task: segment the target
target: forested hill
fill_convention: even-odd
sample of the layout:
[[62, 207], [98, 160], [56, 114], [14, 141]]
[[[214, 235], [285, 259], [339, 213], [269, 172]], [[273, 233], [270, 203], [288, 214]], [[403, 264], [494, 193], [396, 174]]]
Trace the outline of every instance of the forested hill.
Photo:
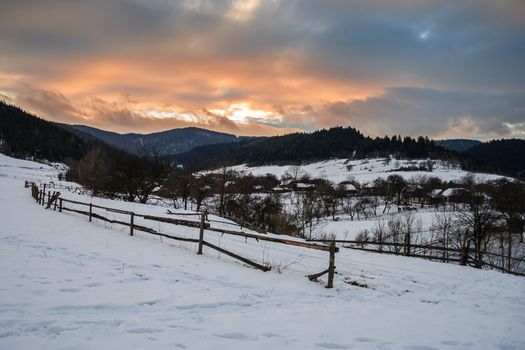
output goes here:
[[472, 158], [497, 167], [505, 172], [510, 173], [521, 178], [525, 178], [525, 140], [521, 139], [509, 139], [505, 140], [495, 140], [483, 143], [482, 143], [467, 150], [465, 154]]
[[78, 160], [88, 153], [92, 149], [98, 149], [113, 153], [114, 152], [121, 153], [100, 141], [88, 135], [78, 132], [73, 132], [56, 123], [47, 121], [30, 114], [19, 108], [0, 101], [0, 152], [4, 153], [13, 157], [22, 158], [44, 159], [50, 161], [58, 161], [62, 162], [72, 159]]
[[379, 138], [372, 138], [365, 136], [354, 128], [335, 127], [328, 130], [324, 129], [310, 133], [297, 133], [260, 139], [247, 140], [237, 143], [198, 147], [191, 151], [170, 157], [176, 162], [185, 166], [198, 169], [243, 163], [258, 164], [296, 163], [334, 158], [361, 158], [394, 155], [405, 158], [438, 158], [442, 159], [463, 158], [458, 153], [443, 148], [434, 144], [431, 140], [421, 137], [415, 139], [408, 137], [403, 138], [398, 136]]
[[238, 142], [241, 138], [234, 135], [193, 127], [174, 129], [148, 134], [139, 134], [135, 133], [125, 134], [120, 134], [82, 125], [74, 125], [72, 127], [91, 135], [111, 145], [134, 155], [149, 154], [153, 154], [161, 156], [185, 152], [202, 145], [206, 145], [233, 142]]

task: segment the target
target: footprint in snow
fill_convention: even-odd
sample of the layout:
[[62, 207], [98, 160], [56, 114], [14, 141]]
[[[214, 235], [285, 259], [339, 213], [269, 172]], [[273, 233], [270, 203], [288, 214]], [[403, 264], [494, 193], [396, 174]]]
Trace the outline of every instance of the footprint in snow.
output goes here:
[[83, 286], [90, 287], [95, 287], [103, 285], [102, 283], [94, 282], [90, 283], [88, 283]]
[[363, 343], [371, 343], [379, 341], [376, 339], [365, 337], [357, 337], [353, 340]]
[[234, 333], [229, 333], [213, 334], [216, 336], [222, 338], [238, 340], [247, 341], [253, 341], [258, 339], [256, 337], [252, 337], [241, 333], [232, 332]]
[[147, 328], [133, 328], [135, 329], [130, 329], [126, 330], [127, 333], [142, 334], [146, 334], [159, 333], [163, 331], [159, 329]]
[[320, 343], [316, 343], [316, 346], [327, 349], [349, 349], [351, 348], [347, 345], [329, 342], [324, 342]]
[[441, 341], [441, 344], [451, 346], [455, 346], [459, 344], [459, 342], [451, 340], [444, 340], [446, 341]]
[[62, 288], [58, 290], [61, 292], [74, 293], [82, 292], [81, 291], [81, 289], [73, 288]]

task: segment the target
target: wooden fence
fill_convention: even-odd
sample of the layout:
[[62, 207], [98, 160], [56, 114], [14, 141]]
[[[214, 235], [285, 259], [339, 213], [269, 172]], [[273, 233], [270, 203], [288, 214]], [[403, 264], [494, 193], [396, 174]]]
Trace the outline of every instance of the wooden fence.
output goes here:
[[[459, 249], [443, 246], [441, 242], [428, 242], [420, 244], [414, 244], [410, 242], [410, 235], [408, 235], [402, 243], [348, 240], [309, 239], [308, 242], [332, 243], [340, 243], [343, 248], [386, 254], [400, 255], [450, 263], [458, 263], [461, 265], [466, 265], [475, 266], [473, 255], [476, 251], [472, 248], [467, 247]], [[510, 270], [504, 267], [496, 265], [487, 259], [484, 259], [481, 264], [501, 271], [507, 273], [520, 276], [525, 276], [525, 273]], [[506, 259], [509, 257], [489, 252], [483, 252], [481, 256], [499, 259]], [[512, 257], [511, 259], [519, 263], [525, 262], [525, 259]]]
[[[236, 236], [275, 243], [328, 252], [329, 256], [328, 268], [322, 272], [313, 274], [307, 276], [310, 280], [315, 281], [324, 274], [328, 274], [327, 288], [332, 288], [335, 271], [335, 254], [339, 251], [334, 242], [329, 241], [330, 245], [297, 241], [253, 234], [242, 231], [229, 230], [213, 227], [207, 221], [207, 213], [169, 213], [184, 216], [197, 216], [200, 220], [190, 220], [149, 215], [94, 204], [63, 198], [59, 192], [47, 190], [45, 185], [40, 188], [34, 183], [26, 181], [25, 186], [31, 188], [32, 197], [38, 204], [59, 212], [68, 211], [87, 216], [90, 223], [94, 218], [111, 223], [129, 227], [129, 235], [133, 237], [135, 230], [180, 241], [190, 242], [198, 244], [197, 254], [202, 254], [204, 246], [241, 261], [248, 265], [263, 271], [271, 271], [271, 265], [261, 264], [224, 249], [205, 240], [205, 230]], [[181, 237], [162, 233], [150, 227], [139, 225], [134, 222], [138, 216], [146, 220], [195, 228], [200, 229], [198, 238]], [[129, 221], [110, 219], [95, 212], [95, 209], [129, 216]], [[65, 204], [72, 204], [86, 207], [86, 210], [75, 209]]]

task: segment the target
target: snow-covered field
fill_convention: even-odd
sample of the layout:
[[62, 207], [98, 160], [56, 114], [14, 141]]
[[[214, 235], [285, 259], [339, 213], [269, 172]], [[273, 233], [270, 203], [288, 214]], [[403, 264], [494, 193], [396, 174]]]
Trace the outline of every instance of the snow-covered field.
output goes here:
[[[271, 272], [262, 272], [205, 248], [203, 256], [195, 255], [195, 244], [174, 242], [138, 232], [131, 238], [126, 229], [99, 222], [89, 223], [85, 217], [76, 214], [54, 212], [36, 204], [23, 184], [24, 179], [47, 181], [56, 178], [58, 170], [53, 167], [0, 156], [0, 349], [352, 349], [525, 349], [525, 278], [453, 265], [397, 256], [389, 256], [342, 249], [336, 256], [337, 273], [334, 289], [324, 289], [324, 279], [319, 283], [310, 282], [304, 275], [325, 269], [328, 261], [327, 253], [270, 243], [206, 233], [207, 239], [244, 256], [274, 265]], [[106, 205], [164, 215], [165, 208], [98, 199], [93, 200]], [[196, 237], [197, 230], [173, 225], [155, 227], [161, 231]], [[78, 195], [63, 193], [65, 198], [82, 198]]]
[[[396, 174], [408, 179], [418, 176], [430, 176], [439, 178], [444, 181], [457, 181], [464, 177], [469, 172], [459, 169], [456, 165], [440, 160], [400, 160], [380, 158], [374, 159], [354, 160], [340, 159], [336, 159], [306, 164], [299, 166], [302, 174], [308, 175], [312, 178], [324, 178], [336, 184], [350, 179], [354, 179], [361, 183], [370, 183], [379, 178], [385, 178], [391, 175]], [[234, 166], [228, 169], [258, 176], [263, 176], [269, 173], [281, 178], [290, 169], [290, 165], [274, 165], [251, 167], [245, 164], [243, 165]], [[419, 170], [401, 171], [397, 169], [424, 166], [430, 161], [433, 165], [432, 171], [423, 171]], [[488, 174], [478, 174], [479, 180], [490, 180], [502, 178], [498, 175]]]

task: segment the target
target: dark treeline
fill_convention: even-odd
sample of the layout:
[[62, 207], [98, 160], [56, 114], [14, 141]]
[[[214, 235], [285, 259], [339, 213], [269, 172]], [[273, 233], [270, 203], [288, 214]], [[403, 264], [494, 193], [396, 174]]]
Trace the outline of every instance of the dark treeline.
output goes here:
[[246, 163], [256, 165], [274, 163], [298, 164], [302, 162], [308, 162], [333, 158], [345, 158], [360, 159], [370, 157], [386, 157], [390, 155], [404, 159], [427, 158], [456, 160], [462, 162], [465, 167], [472, 169], [482, 166], [480, 162], [470, 160], [465, 156], [438, 146], [433, 141], [423, 137], [415, 138], [396, 136], [379, 138], [372, 138], [365, 136], [354, 128], [335, 127], [327, 130], [323, 129], [312, 133], [297, 133], [259, 139], [246, 140], [242, 142], [198, 147], [191, 151], [170, 157], [173, 161], [193, 169], [202, 169], [227, 165]]
[[480, 144], [465, 151], [465, 154], [473, 159], [481, 161], [487, 164], [492, 164], [497, 167], [497, 168], [521, 178], [525, 178], [525, 140], [519, 139], [510, 139], [508, 140], [494, 140]]
[[88, 135], [67, 126], [43, 120], [24, 111], [17, 107], [0, 102], [0, 151], [8, 155], [20, 158], [28, 158], [36, 160], [57, 161], [66, 163], [70, 168], [66, 175], [66, 179], [77, 182], [87, 188], [95, 195], [101, 194], [111, 198], [119, 196], [126, 200], [146, 202], [148, 198], [161, 183], [167, 175], [169, 169], [164, 163], [153, 157], [137, 157], [116, 149]]
[[28, 158], [36, 160], [58, 161], [68, 163], [72, 160], [81, 158], [87, 154], [90, 150], [97, 148], [107, 152], [116, 152], [112, 148], [92, 137], [79, 132], [75, 133], [65, 129], [59, 124], [47, 121], [30, 114], [15, 106], [10, 105], [0, 101], [0, 152], [18, 158]]
[[155, 157], [139, 157], [125, 154], [121, 154], [120, 157], [114, 158], [113, 155], [102, 151], [98, 149], [93, 149], [87, 153], [84, 157], [79, 160], [71, 160], [70, 167], [66, 175], [66, 180], [76, 182], [83, 185], [94, 195], [105, 196], [111, 198], [120, 198], [132, 202], [137, 200], [142, 203], [146, 203], [148, 199], [165, 181], [169, 173], [169, 167], [162, 161]]

